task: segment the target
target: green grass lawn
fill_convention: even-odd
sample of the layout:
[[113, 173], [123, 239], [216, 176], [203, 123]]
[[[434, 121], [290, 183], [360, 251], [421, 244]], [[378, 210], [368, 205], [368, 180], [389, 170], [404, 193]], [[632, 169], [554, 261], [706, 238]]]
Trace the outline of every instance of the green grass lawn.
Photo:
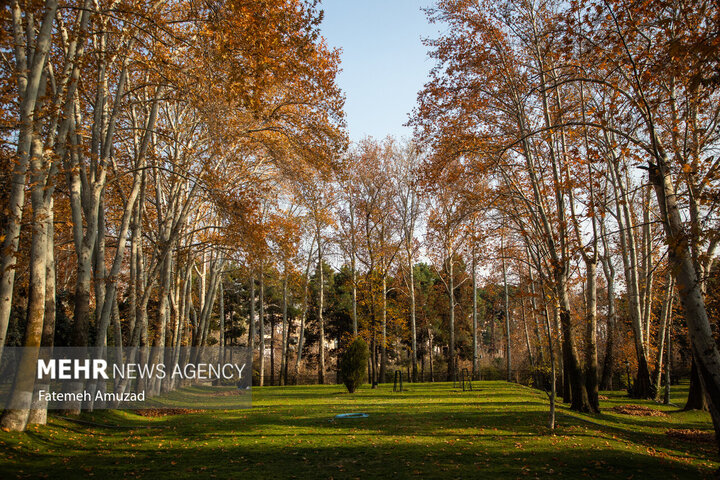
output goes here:
[[[682, 412], [676, 407], [633, 401], [667, 412], [670, 417], [634, 417], [612, 412], [613, 405], [632, 403], [619, 392], [604, 392], [610, 399], [601, 402], [601, 415], [580, 415], [560, 406], [558, 413], [558, 428], [553, 436], [546, 427], [548, 402], [545, 393], [505, 382], [476, 382], [474, 392], [461, 392], [446, 383], [406, 385], [407, 392], [393, 394], [391, 384], [372, 390], [366, 386], [351, 396], [340, 386], [274, 387], [253, 388], [253, 408], [244, 410], [211, 410], [201, 413], [149, 418], [124, 411], [101, 411], [84, 415], [79, 419], [104, 426], [72, 422], [53, 415], [47, 425], [22, 433], [0, 432], [0, 478], [172, 478], [441, 478], [636, 478], [708, 478], [720, 465], [715, 444], [679, 440], [665, 435], [668, 428], [712, 429], [708, 413]], [[336, 413], [367, 412], [370, 418], [330, 421]], [[687, 388], [675, 387], [673, 403], [683, 404]]]

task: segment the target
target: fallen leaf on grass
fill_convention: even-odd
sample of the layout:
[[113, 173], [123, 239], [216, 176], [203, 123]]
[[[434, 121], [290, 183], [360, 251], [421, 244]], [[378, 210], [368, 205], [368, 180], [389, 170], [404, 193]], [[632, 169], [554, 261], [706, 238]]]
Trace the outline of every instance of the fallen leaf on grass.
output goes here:
[[135, 414], [145, 417], [158, 417], [172, 415], [181, 415], [195, 413], [202, 413], [203, 410], [192, 409], [178, 408], [165, 408], [161, 409], [153, 408], [144, 409], [134, 410]]
[[710, 443], [715, 441], [715, 436], [713, 432], [702, 431], [695, 429], [670, 429], [665, 432], [667, 436], [683, 440], [689, 440], [691, 441], [705, 443], [705, 442]]
[[612, 410], [618, 413], [635, 416], [645, 416], [664, 417], [669, 416], [664, 412], [650, 408], [645, 406], [637, 405], [619, 405], [612, 408]]

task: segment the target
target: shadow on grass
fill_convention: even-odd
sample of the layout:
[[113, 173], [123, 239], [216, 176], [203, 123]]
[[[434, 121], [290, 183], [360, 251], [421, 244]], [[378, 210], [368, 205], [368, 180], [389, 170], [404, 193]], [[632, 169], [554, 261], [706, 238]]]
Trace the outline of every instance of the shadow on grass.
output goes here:
[[[302, 445], [296, 440], [289, 444], [275, 445], [269, 443], [233, 445], [208, 445], [190, 441], [187, 445], [169, 450], [153, 445], [133, 446], [134, 440], [130, 439], [110, 449], [87, 447], [73, 452], [72, 457], [65, 459], [49, 454], [40, 454], [14, 473], [17, 478], [35, 478], [48, 474], [54, 479], [78, 478], [90, 472], [96, 477], [108, 479], [123, 478], [181, 479], [188, 478], [359, 478], [513, 478], [525, 475], [548, 477], [561, 471], [564, 477], [577, 478], [586, 477], [614, 479], [633, 475], [637, 478], [702, 478], [710, 474], [678, 460], [641, 456], [636, 451], [605, 450], [600, 458], [595, 447], [576, 447], [567, 452], [560, 452], [552, 447], [524, 449], [498, 442], [494, 438], [474, 449], [464, 441], [456, 441], [452, 444], [436, 443], [426, 445], [415, 443], [372, 443], [367, 435], [346, 445], [332, 444], [335, 440], [322, 436], [324, 445]], [[512, 441], [523, 440], [525, 436], [513, 436]]]
[[[375, 390], [363, 389], [356, 395], [341, 394], [341, 386], [313, 387], [265, 388], [253, 392], [257, 407], [249, 410], [208, 411], [178, 416], [148, 418], [121, 411], [104, 411], [80, 416], [83, 421], [131, 427], [120, 429], [78, 424], [54, 416], [49, 426], [21, 434], [0, 433], [0, 478], [78, 478], [91, 474], [106, 480], [117, 478], [337, 478], [515, 478], [524, 476], [545, 478], [561, 474], [566, 478], [707, 478], [716, 467], [714, 446], [688, 445], [665, 436], [663, 423], [637, 417], [622, 418], [618, 414], [583, 415], [559, 408], [557, 435], [549, 435], [546, 427], [548, 406], [543, 393], [500, 382], [486, 382], [481, 392], [451, 392], [452, 384], [416, 385], [410, 393], [392, 394], [387, 385]], [[336, 413], [367, 411], [369, 418], [329, 422]], [[682, 415], [670, 415], [667, 426], [677, 428], [676, 417], [682, 419]], [[687, 416], [707, 428], [709, 423]]]

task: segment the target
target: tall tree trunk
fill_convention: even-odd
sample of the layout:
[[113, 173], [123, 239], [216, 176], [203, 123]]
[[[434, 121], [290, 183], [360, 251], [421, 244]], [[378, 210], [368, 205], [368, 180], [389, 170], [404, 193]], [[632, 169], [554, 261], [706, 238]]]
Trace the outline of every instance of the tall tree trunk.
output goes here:
[[[326, 379], [325, 362], [325, 341], [324, 318], [323, 314], [324, 308], [324, 274], [322, 248], [318, 247], [318, 262], [319, 292], [318, 313], [319, 335], [319, 347], [318, 380], [320, 384], [325, 384]], [[320, 239], [319, 231], [318, 233], [318, 239]]]
[[219, 282], [219, 324], [219, 344], [220, 348], [219, 357], [219, 361], [221, 364], [224, 363], [224, 359], [226, 343], [225, 330], [226, 329], [225, 322], [225, 313], [224, 290], [224, 286], [222, 276]]
[[658, 351], [655, 366], [655, 400], [659, 401], [660, 397], [662, 373], [663, 359], [669, 321], [672, 314], [673, 294], [674, 287], [672, 273], [668, 270], [665, 286], [667, 291], [662, 305], [660, 317], [660, 331], [658, 334]]
[[448, 284], [450, 332], [449, 357], [448, 362], [448, 380], [454, 382], [457, 380], [456, 376], [457, 372], [455, 345], [455, 301], [454, 268], [454, 262], [452, 256], [452, 252], [448, 257], [448, 272], [449, 276], [448, 280]]
[[416, 305], [414, 271], [414, 267], [412, 259], [410, 256], [410, 251], [408, 251], [409, 259], [409, 278], [410, 306], [411, 328], [411, 358], [412, 378], [412, 382], [418, 382], [417, 348], [417, 337], [416, 314]]
[[547, 335], [548, 348], [550, 359], [551, 374], [550, 381], [550, 404], [549, 427], [553, 431], [555, 427], [555, 410], [556, 406], [555, 404], [557, 395], [556, 388], [556, 372], [555, 349], [553, 344], [552, 331], [549, 315], [547, 313], [547, 307], [545, 310], [545, 324]]
[[687, 411], [694, 410], [708, 411], [709, 407], [705, 392], [700, 377], [697, 363], [693, 355], [692, 362], [689, 390], [687, 400], [683, 410]]
[[372, 371], [372, 388], [377, 388], [378, 383], [377, 364], [377, 341], [375, 338], [375, 333], [373, 332], [372, 340], [371, 338], [370, 343], [370, 358], [372, 359], [371, 363]]
[[[16, 257], [19, 243], [25, 195], [27, 169], [30, 163], [30, 154], [33, 138], [36, 134], [35, 117], [36, 108], [45, 79], [45, 71], [58, 4], [58, 0], [46, 0], [43, 19], [34, 41], [34, 50], [30, 45], [26, 45], [26, 39], [32, 39], [36, 31], [25, 31], [21, 6], [22, 2], [15, 0], [10, 7], [13, 27], [18, 92], [20, 93], [19, 126], [16, 151], [17, 159], [12, 172], [5, 224], [2, 239], [0, 262], [0, 357], [4, 348], [12, 305], [16, 265]], [[26, 46], [33, 50], [32, 57]]]
[[[45, 307], [41, 345], [45, 350], [45, 359], [48, 360], [54, 343], [56, 312], [56, 275], [54, 255], [54, 222], [53, 203], [51, 198], [47, 216], [46, 273], [45, 300]], [[46, 424], [47, 420], [47, 400], [37, 400], [31, 408], [29, 415], [27, 424]], [[45, 390], [49, 390], [49, 380], [45, 379], [39, 379], [35, 387], [35, 391]]]
[[611, 148], [609, 161], [610, 179], [615, 191], [615, 198], [618, 226], [620, 233], [620, 242], [627, 286], [627, 294], [629, 302], [629, 312], [634, 334], [635, 349], [638, 362], [638, 370], [632, 391], [633, 396], [637, 398], [650, 398], [652, 388], [645, 347], [638, 275], [638, 266], [635, 237], [629, 207], [629, 201], [619, 168], [619, 162]]
[[648, 185], [645, 189], [645, 197], [643, 203], [642, 251], [643, 253], [642, 270], [644, 275], [644, 283], [643, 294], [641, 297], [641, 309], [643, 317], [645, 348], [645, 354], [649, 357], [650, 349], [651, 325], [652, 299], [652, 294], [654, 275], [652, 252], [652, 244], [650, 214], [651, 187]]
[[285, 385], [287, 380], [286, 376], [287, 368], [286, 369], [287, 361], [287, 341], [289, 329], [288, 326], [287, 303], [287, 265], [285, 265], [283, 275], [282, 298], [282, 335], [281, 354], [280, 377], [280, 385]]
[[506, 350], [505, 354], [506, 358], [506, 379], [509, 383], [512, 381], [511, 362], [511, 351], [510, 328], [509, 290], [508, 287], [504, 245], [501, 245], [502, 266], [502, 270], [504, 290], [504, 312], [506, 344]]
[[586, 325], [587, 329], [586, 334], [585, 357], [585, 378], [588, 398], [591, 411], [595, 412], [599, 412], [598, 366], [597, 343], [597, 290], [596, 286], [597, 270], [597, 264], [595, 258], [590, 258], [586, 264], [587, 286], [587, 308]]
[[523, 325], [527, 351], [528, 351], [528, 356], [532, 372], [534, 377], [536, 377], [536, 363], [531, 344], [529, 332], [527, 324], [526, 314], [525, 307], [525, 303], [523, 299], [520, 304], [521, 308], [521, 318]]
[[[93, 251], [95, 247], [98, 231], [99, 211], [102, 189], [96, 185], [84, 193], [80, 173], [81, 166], [78, 156], [79, 144], [76, 149], [71, 152], [71, 172], [69, 176], [71, 213], [73, 224], [73, 233], [77, 262], [77, 270], [74, 297], [74, 320], [71, 337], [71, 347], [87, 347], [90, 322], [91, 285], [93, 265]], [[66, 402], [64, 413], [68, 415], [79, 415], [82, 407], [82, 402], [78, 401]], [[65, 392], [77, 394], [83, 390], [84, 381], [78, 380], [66, 383]], [[83, 230], [83, 223], [87, 224]]]
[[256, 332], [256, 316], [255, 293], [255, 276], [253, 271], [250, 278], [250, 302], [248, 338], [248, 345], [250, 352], [251, 357], [254, 356], [254, 352]]
[[[129, 312], [128, 329], [131, 346], [137, 346], [132, 341], [135, 330], [139, 305], [139, 301], [141, 288], [141, 273], [139, 270], [142, 252], [142, 214], [143, 210], [142, 206], [145, 202], [146, 184], [146, 173], [144, 169], [141, 175], [141, 181], [140, 198], [136, 205], [132, 215], [131, 238], [130, 265], [129, 304]], [[192, 295], [187, 298], [191, 299]]]
[[[42, 342], [46, 303], [46, 293], [48, 237], [48, 225], [49, 213], [44, 196], [45, 177], [42, 170], [43, 159], [35, 156], [31, 161], [33, 184], [31, 198], [33, 210], [32, 227], [32, 237], [30, 251], [30, 274], [28, 302], [28, 312], [23, 351], [16, 369], [13, 387], [7, 409], [0, 418], [0, 425], [4, 430], [24, 431], [29, 418], [31, 403], [34, 396], [35, 374], [40, 347]], [[33, 148], [39, 155], [41, 150]], [[41, 141], [35, 138], [36, 145]]]
[[351, 247], [352, 249], [351, 265], [352, 275], [352, 311], [353, 333], [353, 337], [358, 335], [357, 307], [357, 273], [356, 268], [355, 249], [354, 240]]
[[671, 314], [669, 318], [669, 323], [668, 327], [666, 331], [667, 341], [667, 350], [665, 372], [665, 387], [663, 403], [667, 406], [670, 402], [671, 377], [672, 357], [672, 322], [673, 318]]
[[[531, 312], [534, 322], [534, 332], [538, 349], [538, 364], [541, 365], [544, 363], [544, 352], [540, 329], [540, 323], [538, 319], [538, 314], [537, 293], [533, 269], [529, 264], [528, 273], [529, 271], [530, 289], [531, 297], [530, 295]], [[530, 258], [529, 252], [527, 257]]]
[[690, 338], [691, 348], [699, 373], [701, 383], [705, 390], [709, 409], [714, 426], [717, 440], [720, 447], [720, 392], [720, 352], [712, 333], [698, 276], [690, 254], [687, 235], [680, 214], [670, 172], [664, 157], [660, 154], [657, 165], [650, 164], [650, 181], [654, 186], [666, 234], [666, 238], [669, 250], [669, 263], [676, 280], [677, 288]]
[[476, 265], [475, 249], [473, 245], [472, 270], [472, 293], [473, 297], [472, 302], [472, 325], [473, 351], [472, 376], [473, 380], [478, 378], [478, 334], [477, 301], [477, 288]]
[[307, 317], [309, 293], [310, 274], [310, 270], [312, 263], [313, 253], [313, 246], [311, 243], [309, 249], [304, 278], [303, 308], [301, 318], [300, 326], [298, 334], [297, 353], [295, 365], [295, 384], [297, 385], [299, 381], [300, 365], [302, 358], [302, 354], [304, 343], [305, 326]]
[[264, 385], [265, 369], [265, 315], [264, 292], [264, 266], [262, 266], [259, 275], [259, 288], [260, 286], [259, 295], [259, 370], [260, 374], [259, 383], [261, 387]]
[[216, 259], [211, 262], [207, 286], [202, 301], [202, 306], [200, 316], [198, 320], [198, 332], [197, 341], [194, 346], [201, 347], [206, 346], [210, 324], [210, 320], [214, 304], [217, 298], [217, 293], [225, 261], [222, 259]]
[[588, 394], [584, 377], [578, 358], [577, 350], [572, 333], [572, 329], [570, 313], [570, 302], [567, 287], [567, 279], [564, 273], [556, 271], [556, 284], [558, 289], [560, 322], [563, 332], [563, 344], [565, 360], [564, 366], [571, 393], [571, 409], [576, 411], [587, 412], [592, 412], [592, 407], [589, 401]]
[[288, 317], [287, 330], [285, 338], [285, 342], [283, 348], [284, 349], [285, 361], [284, 368], [282, 373], [283, 379], [283, 385], [288, 385], [289, 372], [290, 356], [290, 341], [291, 321], [292, 321], [290, 317]]
[[[607, 296], [608, 308], [606, 341], [604, 358], [603, 362], [602, 377], [600, 381], [599, 389], [604, 390], [612, 390], [612, 381], [614, 361], [614, 348], [616, 324], [615, 291], [614, 292], [615, 278], [615, 270], [610, 257], [606, 255], [601, 260], [607, 287]], [[605, 252], [607, 252], [607, 246], [605, 246]]]
[[435, 381], [434, 372], [434, 364], [433, 353], [434, 355], [433, 349], [434, 351], [433, 340], [432, 329], [428, 324], [428, 328], [429, 360], [429, 367], [430, 381], [433, 382]]
[[381, 313], [381, 332], [382, 334], [380, 348], [380, 363], [378, 383], [384, 383], [386, 380], [387, 364], [387, 279], [385, 269], [383, 266], [383, 272], [382, 276], [381, 289], [382, 308]]
[[572, 363], [570, 359], [570, 351], [568, 348], [568, 342], [565, 341], [564, 328], [562, 321], [559, 301], [554, 307], [553, 311], [555, 327], [556, 332], [558, 332], [558, 338], [560, 355], [561, 373], [563, 393], [563, 403], [572, 403], [572, 393], [571, 384], [568, 366]]
[[275, 386], [275, 364], [276, 360], [275, 355], [275, 332], [276, 324], [274, 319], [274, 315], [270, 315], [269, 323], [270, 327], [270, 386]]

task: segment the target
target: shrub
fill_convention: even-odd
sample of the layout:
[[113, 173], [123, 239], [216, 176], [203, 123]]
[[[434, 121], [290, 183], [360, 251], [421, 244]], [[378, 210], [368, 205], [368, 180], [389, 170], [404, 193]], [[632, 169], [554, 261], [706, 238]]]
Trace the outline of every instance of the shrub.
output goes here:
[[346, 349], [342, 356], [340, 363], [340, 373], [344, 383], [350, 393], [353, 393], [358, 387], [362, 385], [367, 371], [367, 363], [369, 356], [369, 350], [367, 344], [363, 339], [358, 337], [354, 339]]

